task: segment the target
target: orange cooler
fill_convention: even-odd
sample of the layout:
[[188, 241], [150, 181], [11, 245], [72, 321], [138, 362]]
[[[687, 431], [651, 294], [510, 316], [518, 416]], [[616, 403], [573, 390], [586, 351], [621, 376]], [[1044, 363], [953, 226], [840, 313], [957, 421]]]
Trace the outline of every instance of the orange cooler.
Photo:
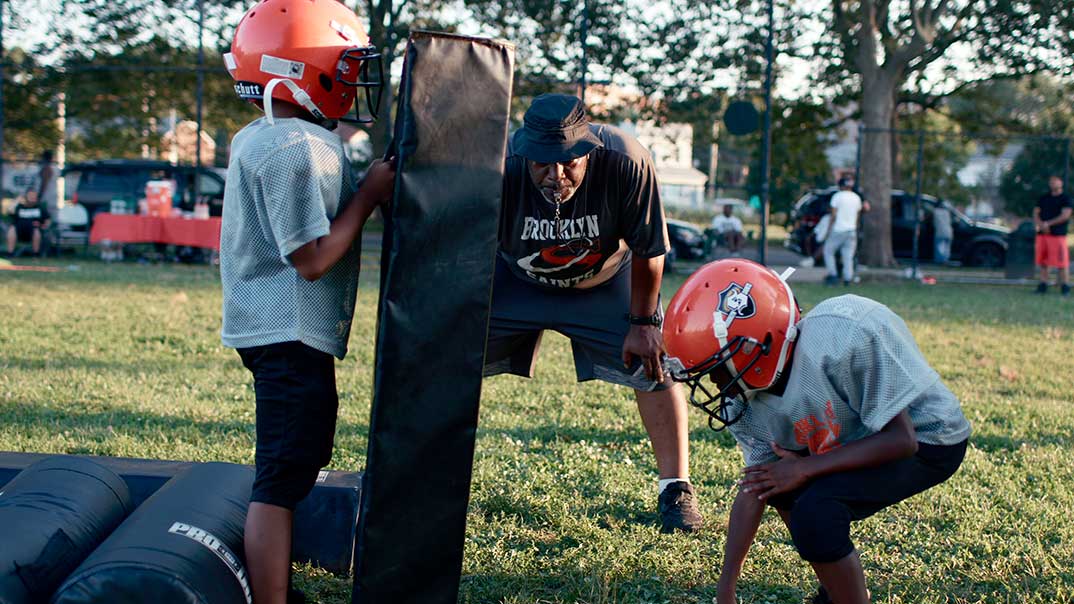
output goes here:
[[170, 215], [172, 210], [172, 203], [174, 192], [174, 183], [169, 180], [153, 180], [146, 183], [145, 197], [147, 204], [147, 212], [149, 216], [156, 216], [165, 217]]

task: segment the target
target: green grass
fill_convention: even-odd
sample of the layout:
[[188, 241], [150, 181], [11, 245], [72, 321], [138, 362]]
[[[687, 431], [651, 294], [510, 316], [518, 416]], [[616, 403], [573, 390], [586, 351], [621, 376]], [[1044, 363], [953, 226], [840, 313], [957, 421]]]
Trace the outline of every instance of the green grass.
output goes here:
[[[1074, 356], [1074, 300], [1033, 296], [1023, 288], [899, 284], [865, 284], [853, 291], [887, 303], [907, 320], [927, 358], [961, 400], [975, 431], [964, 466], [949, 482], [856, 525], [854, 532], [875, 601], [893, 603], [1074, 602], [1074, 470], [1069, 451], [1074, 441], [1074, 408], [1071, 391]], [[655, 466], [629, 391], [600, 383], [575, 384], [566, 339], [546, 337], [535, 380], [501, 377], [485, 381], [460, 600], [473, 603], [712, 603], [728, 513], [742, 459], [728, 435], [714, 433], [691, 411], [692, 471], [709, 529], [700, 536], [661, 536], [655, 527]], [[235, 353], [219, 345], [220, 295], [217, 272], [210, 267], [112, 265], [80, 260], [81, 270], [42, 274], [0, 272], [0, 450], [253, 462], [253, 397], [249, 377]], [[363, 467], [369, 410], [376, 273], [365, 272], [348, 357], [336, 367], [342, 404], [332, 468], [354, 470]], [[740, 585], [740, 603], [801, 603], [816, 587], [776, 516], [765, 517]], [[320, 602], [348, 602], [350, 581], [302, 565], [296, 581]], [[795, 288], [806, 309], [840, 291], [803, 284]], [[666, 283], [665, 301], [682, 279]]]

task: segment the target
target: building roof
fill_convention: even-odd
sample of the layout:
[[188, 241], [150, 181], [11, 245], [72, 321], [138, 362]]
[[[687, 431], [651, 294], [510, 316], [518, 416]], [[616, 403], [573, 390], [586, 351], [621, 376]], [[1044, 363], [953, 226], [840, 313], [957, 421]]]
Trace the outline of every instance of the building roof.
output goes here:
[[708, 179], [707, 175], [700, 171], [691, 167], [669, 166], [657, 166], [656, 170], [658, 183], [668, 185], [681, 185], [704, 186]]

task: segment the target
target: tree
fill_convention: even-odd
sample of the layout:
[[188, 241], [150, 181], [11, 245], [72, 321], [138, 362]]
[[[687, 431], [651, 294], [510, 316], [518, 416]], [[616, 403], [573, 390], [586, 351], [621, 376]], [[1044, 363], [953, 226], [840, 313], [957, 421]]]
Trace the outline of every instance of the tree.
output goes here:
[[[943, 114], [921, 112], [900, 118], [900, 122], [911, 131], [928, 131], [921, 142], [918, 135], [910, 133], [898, 135], [901, 141], [898, 146], [902, 151], [898, 156], [899, 181], [903, 190], [914, 193], [919, 175], [923, 193], [964, 205], [970, 202], [972, 191], [960, 181], [958, 174], [979, 146], [971, 134], [962, 137], [960, 125]], [[917, 154], [919, 143], [923, 142], [920, 176]]]
[[[865, 214], [864, 262], [876, 265], [894, 265], [890, 235], [889, 193], [892, 182], [893, 151], [889, 130], [895, 123], [897, 101], [908, 85], [941, 95], [969, 81], [1071, 67], [1071, 33], [1074, 29], [1074, 12], [1056, 9], [1056, 3], [1045, 0], [1012, 1], [958, 0], [831, 0], [831, 13], [825, 16], [833, 35], [818, 42], [816, 55], [824, 64], [823, 79], [828, 82], [854, 82], [860, 85], [859, 103], [862, 121], [868, 132], [862, 143], [862, 189], [878, 210]], [[974, 73], [964, 74], [948, 56], [950, 49], [957, 47], [973, 52]]]
[[[804, 99], [795, 102], [776, 102], [773, 107], [773, 128], [770, 191], [772, 212], [786, 212], [805, 191], [830, 184], [832, 170], [824, 151], [827, 144], [825, 140], [825, 124], [831, 121], [831, 110], [824, 104]], [[757, 142], [751, 164], [748, 183], [752, 192], [760, 191], [760, 134], [753, 135]]]
[[36, 63], [33, 53], [20, 48], [5, 51], [4, 64], [5, 76], [3, 81], [4, 119], [4, 147], [2, 155], [7, 159], [36, 159], [43, 150], [54, 148], [59, 138], [54, 100], [56, 93], [56, 83], [41, 66]]

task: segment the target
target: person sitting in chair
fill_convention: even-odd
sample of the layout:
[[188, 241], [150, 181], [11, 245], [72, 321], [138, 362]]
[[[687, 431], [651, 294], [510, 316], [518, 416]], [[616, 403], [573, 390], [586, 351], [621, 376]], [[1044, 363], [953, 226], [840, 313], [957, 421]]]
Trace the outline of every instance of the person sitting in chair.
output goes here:
[[728, 248], [729, 252], [736, 255], [745, 246], [745, 237], [743, 233], [743, 225], [740, 219], [733, 215], [733, 206], [725, 203], [722, 207], [722, 214], [715, 216], [712, 222], [711, 228], [718, 234], [718, 241]]
[[38, 202], [38, 192], [30, 188], [25, 194], [23, 200], [16, 205], [13, 214], [13, 223], [7, 230], [7, 252], [9, 256], [14, 254], [17, 243], [30, 243], [33, 255], [40, 255], [42, 246], [42, 234], [48, 227], [50, 223], [50, 215], [47, 207]]

